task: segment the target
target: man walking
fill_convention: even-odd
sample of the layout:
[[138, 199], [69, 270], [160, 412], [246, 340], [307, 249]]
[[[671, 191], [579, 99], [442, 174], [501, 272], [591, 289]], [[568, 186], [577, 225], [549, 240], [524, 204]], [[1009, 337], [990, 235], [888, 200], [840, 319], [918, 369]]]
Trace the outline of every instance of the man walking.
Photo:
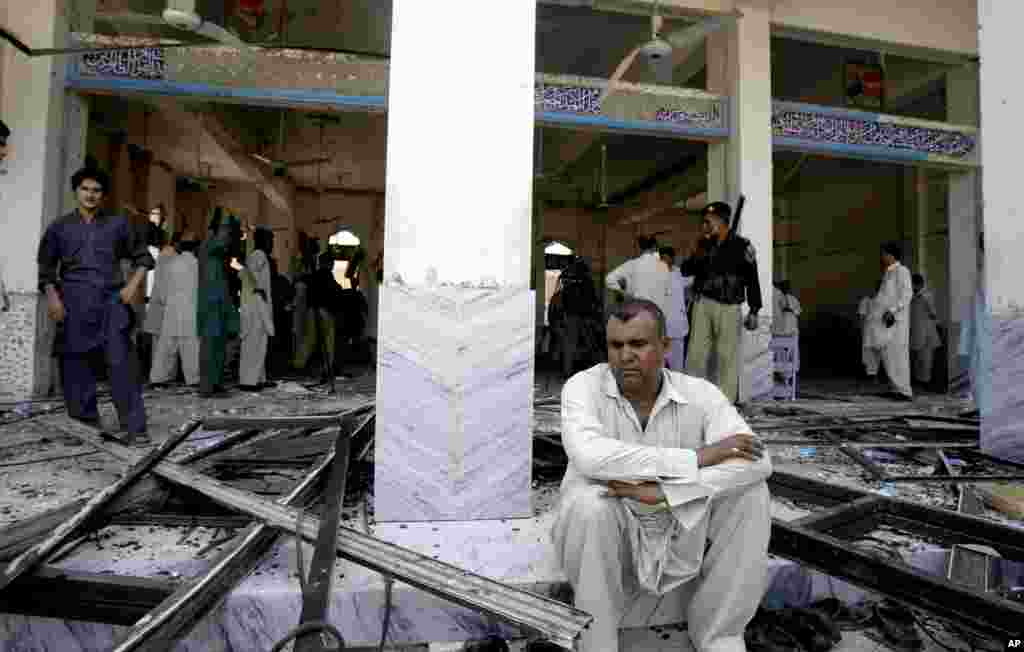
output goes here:
[[869, 330], [874, 324], [873, 346], [865, 349], [865, 362], [869, 375], [877, 369], [879, 360], [883, 363], [891, 385], [891, 391], [885, 395], [896, 400], [911, 401], [913, 396], [911, 385], [909, 353], [909, 307], [912, 296], [911, 272], [901, 263], [902, 249], [898, 243], [888, 242], [881, 246], [882, 285], [872, 304], [869, 319]]
[[[95, 370], [99, 357], [104, 357], [110, 373], [111, 388], [121, 428], [127, 431], [127, 443], [148, 444], [149, 440], [137, 357], [131, 343], [134, 313], [128, 302], [140, 291], [148, 270], [155, 266], [144, 239], [125, 217], [106, 213], [101, 207], [110, 179], [103, 171], [81, 169], [70, 179], [78, 204], [76, 210], [59, 218], [46, 229], [38, 250], [39, 288], [46, 295], [50, 319], [64, 326], [60, 343], [64, 396], [69, 416], [99, 427], [100, 420], [97, 403]], [[120, 266], [120, 260], [129, 260], [135, 268], [128, 282], [124, 284]]]
[[[712, 202], [702, 212], [703, 237], [680, 267], [683, 274], [695, 277], [694, 290], [697, 298], [693, 308], [690, 345], [686, 368], [689, 375], [711, 379], [733, 404], [737, 402], [739, 387], [739, 355], [741, 304], [746, 300], [750, 311], [744, 323], [748, 330], [756, 330], [758, 325], [757, 315], [763, 305], [754, 248], [748, 240], [729, 231], [731, 208], [725, 202]], [[714, 370], [713, 379], [709, 371], [712, 366]]]
[[937, 317], [931, 292], [926, 288], [924, 276], [918, 273], [913, 275], [912, 280], [913, 297], [910, 306], [910, 349], [912, 365], [912, 377], [915, 382], [926, 387], [931, 383], [934, 364], [934, 352], [942, 343], [937, 324]]
[[632, 297], [648, 299], [658, 305], [664, 314], [669, 313], [669, 298], [671, 290], [669, 275], [669, 271], [659, 257], [657, 241], [652, 237], [639, 237], [636, 242], [641, 255], [629, 260], [608, 274], [606, 278], [606, 286], [613, 291], [623, 293], [627, 298]]

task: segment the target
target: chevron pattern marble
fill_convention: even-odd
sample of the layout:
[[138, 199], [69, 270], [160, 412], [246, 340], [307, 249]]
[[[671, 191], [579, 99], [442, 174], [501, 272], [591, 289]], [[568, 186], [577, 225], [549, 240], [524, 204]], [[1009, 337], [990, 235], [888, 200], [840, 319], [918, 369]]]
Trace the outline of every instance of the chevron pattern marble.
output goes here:
[[530, 498], [531, 435], [534, 365], [534, 291], [524, 289], [415, 288], [390, 281], [381, 291], [379, 338], [374, 508], [377, 521], [462, 520], [531, 517]]
[[996, 457], [1024, 464], [1024, 316], [1016, 313], [992, 317], [992, 339], [990, 376], [991, 408], [987, 414], [982, 414], [981, 435], [981, 446], [983, 451]]

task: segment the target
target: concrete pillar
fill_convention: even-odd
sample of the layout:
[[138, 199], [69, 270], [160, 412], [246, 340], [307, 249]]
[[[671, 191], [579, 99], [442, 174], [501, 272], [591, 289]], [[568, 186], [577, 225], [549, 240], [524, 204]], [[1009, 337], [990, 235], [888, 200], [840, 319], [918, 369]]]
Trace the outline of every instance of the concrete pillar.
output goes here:
[[[535, 317], [535, 325], [537, 337], [538, 350], [545, 320], [545, 297], [546, 269], [543, 238], [545, 233], [544, 203], [535, 199], [532, 212], [532, 256], [531, 260], [532, 268], [532, 285], [536, 296]], [[582, 242], [582, 239], [577, 239], [577, 242]], [[580, 254], [579, 250], [573, 253]]]
[[912, 250], [909, 262], [912, 273], [920, 273], [929, 279], [928, 260], [928, 248], [929, 216], [930, 212], [928, 171], [923, 168], [913, 168], [914, 207], [912, 237]]
[[[4, 279], [11, 296], [11, 310], [0, 315], [0, 390], [21, 395], [48, 389], [50, 381], [50, 350], [53, 332], [37, 290], [36, 247], [45, 228], [66, 205], [67, 169], [83, 158], [82, 140], [87, 112], [83, 104], [72, 103], [65, 115], [66, 97], [64, 87], [66, 59], [62, 57], [27, 57], [6, 44], [0, 47], [0, 65], [4, 82], [0, 106], [0, 114], [13, 132], [10, 141], [12, 152], [7, 174], [0, 182], [0, 200], [5, 207], [0, 222], [5, 236], [0, 243]], [[29, 11], [16, 10], [13, 3], [4, 3], [0, 10], [0, 23], [16, 34], [31, 34], [33, 47], [58, 47], [66, 44], [67, 27], [56, 0], [42, 0]], [[65, 140], [64, 121], [69, 123], [71, 140]]]
[[[457, 0], [396, 0], [393, 5], [389, 94], [385, 244], [387, 267], [380, 307], [375, 475], [375, 510], [377, 521], [462, 520], [532, 516], [530, 499], [531, 423], [534, 370], [534, 293], [530, 290], [531, 214], [534, 122], [535, 2], [490, 3], [489, 18], [500, 30], [464, 30], [465, 3]], [[488, 112], [454, 111], [447, 102], [423, 102], [436, 93], [437, 71], [450, 69], [453, 60], [488, 102]], [[484, 57], [466, 56], [474, 52], [487, 52]]]
[[[958, 354], [961, 324], [966, 320], [972, 319], [972, 305], [979, 279], [977, 242], [981, 223], [980, 207], [981, 175], [979, 171], [948, 173], [948, 278], [950, 317], [947, 330], [948, 336], [950, 391], [961, 393], [971, 390], [968, 372]], [[947, 120], [953, 124], [977, 126], [979, 106], [978, 70], [973, 67], [956, 68], [947, 75]]]
[[770, 396], [772, 389], [772, 363], [769, 351], [771, 314], [771, 291], [773, 275], [773, 214], [771, 107], [771, 75], [770, 10], [740, 4], [738, 8], [741, 14], [735, 29], [722, 30], [708, 38], [708, 90], [729, 95], [731, 137], [727, 144], [709, 146], [708, 199], [712, 201], [723, 199], [735, 207], [740, 194], [747, 198], [739, 232], [751, 241], [757, 253], [763, 304], [759, 330], [753, 333], [744, 330], [742, 340], [744, 365], [740, 385], [740, 402]]
[[1021, 255], [1024, 237], [1019, 189], [1019, 173], [1015, 164], [1019, 157], [1019, 117], [1024, 108], [1024, 90], [1019, 82], [1019, 6], [999, 0], [979, 0], [980, 102], [983, 176], [982, 186], [985, 245], [983, 274], [992, 321], [991, 367], [991, 407], [982, 414], [981, 449], [1000, 457], [1024, 463], [1024, 385], [1019, 381], [1024, 369], [1024, 285], [1020, 281], [1024, 272], [1024, 259]]

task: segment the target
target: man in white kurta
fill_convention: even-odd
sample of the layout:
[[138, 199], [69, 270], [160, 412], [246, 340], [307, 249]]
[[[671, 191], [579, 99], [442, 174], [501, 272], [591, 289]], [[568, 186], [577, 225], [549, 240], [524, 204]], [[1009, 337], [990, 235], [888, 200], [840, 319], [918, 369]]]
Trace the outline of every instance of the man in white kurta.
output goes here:
[[670, 303], [671, 285], [669, 277], [669, 270], [662, 261], [657, 250], [657, 241], [653, 238], [641, 237], [636, 241], [641, 255], [625, 262], [606, 276], [606, 285], [608, 289], [623, 293], [628, 297], [644, 298], [654, 302], [666, 316], [670, 311]]
[[871, 376], [873, 367], [876, 371], [879, 360], [883, 363], [891, 385], [890, 397], [900, 400], [911, 400], [913, 396], [911, 385], [909, 346], [909, 308], [912, 297], [911, 273], [900, 261], [902, 250], [898, 243], [886, 243], [882, 248], [881, 260], [884, 273], [880, 290], [873, 301], [868, 319], [869, 338], [871, 346], [865, 349], [865, 364]]
[[799, 369], [799, 320], [802, 310], [799, 300], [793, 295], [789, 281], [779, 281], [773, 289], [773, 296], [772, 335], [776, 338], [794, 338], [796, 344], [793, 348], [795, 369]]
[[662, 247], [659, 252], [663, 262], [669, 270], [669, 287], [668, 310], [666, 314], [667, 328], [667, 334], [671, 341], [667, 358], [669, 369], [676, 371], [683, 371], [685, 367], [685, 346], [686, 338], [689, 333], [689, 322], [687, 312], [687, 292], [693, 281], [693, 277], [682, 276], [679, 267], [674, 264], [675, 258], [675, 250], [671, 247]]
[[199, 340], [196, 321], [198, 292], [198, 261], [194, 253], [199, 244], [192, 236], [186, 236], [179, 245], [180, 253], [167, 260], [159, 288], [163, 306], [163, 318], [154, 354], [151, 382], [155, 384], [164, 384], [174, 379], [179, 356], [186, 383], [190, 386], [198, 386], [200, 380], [199, 369]]
[[569, 459], [552, 534], [556, 552], [575, 591], [575, 605], [595, 618], [580, 640], [580, 652], [618, 652], [618, 626], [634, 600], [644, 594], [662, 595], [690, 582], [693, 596], [682, 615], [697, 652], [744, 652], [744, 632], [766, 590], [768, 545], [770, 534], [770, 497], [765, 480], [772, 472], [762, 444], [722, 392], [711, 382], [664, 369], [661, 363], [667, 345], [664, 317], [653, 302], [634, 300], [617, 307], [608, 321], [608, 362], [576, 374], [565, 384], [562, 395], [562, 438]]
[[273, 231], [260, 227], [253, 232], [254, 249], [246, 258], [243, 280], [242, 301], [240, 316], [241, 328], [240, 388], [255, 392], [262, 389], [267, 385], [266, 368], [266, 357], [269, 338], [275, 334], [273, 319], [270, 264], [269, 258], [273, 245]]

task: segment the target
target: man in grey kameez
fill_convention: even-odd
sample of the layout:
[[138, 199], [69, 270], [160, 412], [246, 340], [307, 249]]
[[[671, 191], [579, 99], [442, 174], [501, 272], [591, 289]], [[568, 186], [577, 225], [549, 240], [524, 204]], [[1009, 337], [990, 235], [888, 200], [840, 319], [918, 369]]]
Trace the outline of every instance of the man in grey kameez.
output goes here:
[[759, 440], [719, 388], [707, 381], [662, 368], [666, 348], [665, 317], [651, 301], [632, 299], [618, 307], [610, 317], [607, 330], [608, 362], [576, 374], [565, 385], [562, 396], [563, 441], [569, 460], [552, 535], [557, 554], [575, 591], [575, 605], [596, 617], [580, 641], [581, 652], [618, 652], [618, 626], [634, 601], [644, 594], [663, 595], [688, 583], [693, 595], [683, 617], [697, 652], [744, 652], [744, 632], [766, 590], [768, 541], [770, 533], [770, 497], [765, 481], [772, 469]]

